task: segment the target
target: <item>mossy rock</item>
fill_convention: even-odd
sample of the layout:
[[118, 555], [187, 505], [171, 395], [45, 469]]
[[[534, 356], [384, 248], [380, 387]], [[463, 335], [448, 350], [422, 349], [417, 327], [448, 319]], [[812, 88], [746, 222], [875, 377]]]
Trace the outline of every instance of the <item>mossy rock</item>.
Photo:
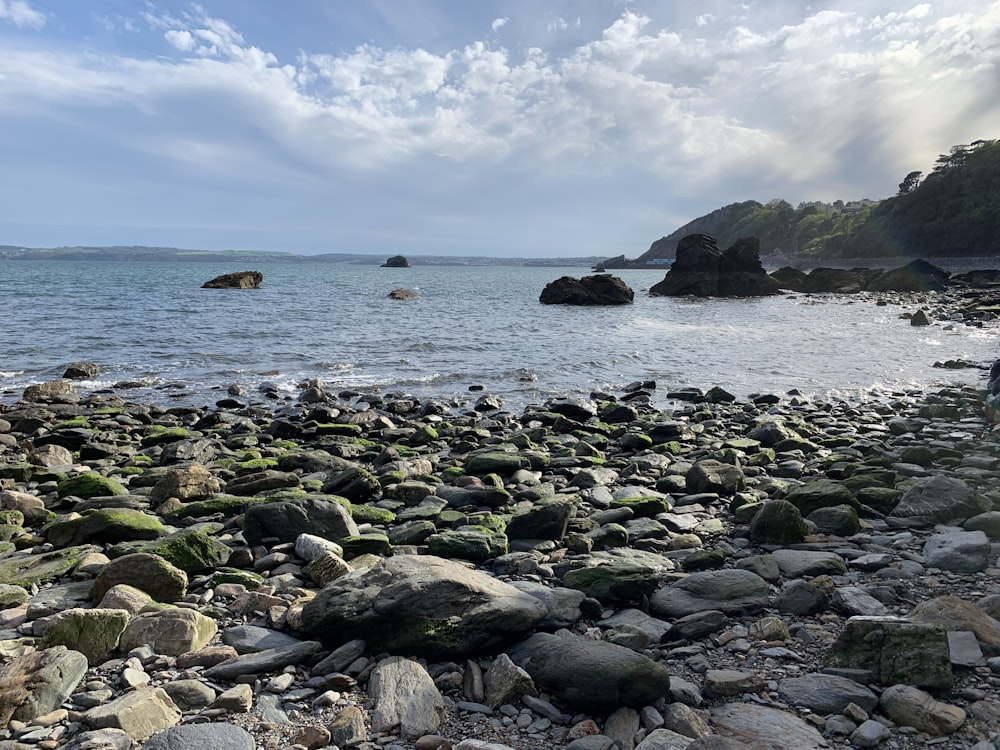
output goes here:
[[858, 501], [864, 506], [884, 515], [888, 515], [899, 503], [904, 493], [901, 489], [882, 487], [868, 487], [858, 490], [856, 496]]
[[377, 525], [390, 525], [395, 521], [396, 515], [391, 510], [370, 505], [363, 505], [353, 504], [351, 510], [351, 515], [354, 521], [359, 524], [366, 523]]
[[120, 482], [95, 472], [84, 472], [70, 476], [58, 483], [57, 492], [59, 497], [75, 496], [84, 499], [95, 497], [118, 496], [127, 495], [128, 491]]
[[62, 646], [83, 653], [92, 668], [108, 660], [118, 647], [121, 636], [129, 622], [130, 616], [128, 612], [122, 609], [75, 609], [64, 610], [52, 617], [45, 629], [40, 645], [43, 649], [58, 646]]
[[584, 567], [569, 571], [563, 577], [563, 585], [582, 592], [596, 599], [606, 606], [636, 607], [653, 594], [659, 584], [658, 574], [651, 568], [630, 563], [616, 562], [608, 565], [597, 565]]
[[665, 498], [650, 496], [636, 496], [611, 500], [610, 508], [631, 508], [635, 516], [640, 517], [651, 517], [669, 510], [669, 504]]
[[401, 470], [393, 470], [378, 475], [378, 480], [381, 486], [384, 488], [392, 484], [398, 484], [404, 482], [406, 478], [406, 472]]
[[0, 541], [5, 542], [10, 542], [26, 534], [26, 531], [23, 526], [12, 524], [0, 524]]
[[814, 523], [820, 533], [848, 537], [858, 533], [861, 528], [857, 510], [849, 505], [844, 505], [818, 509], [809, 514], [808, 520]]
[[33, 584], [38, 585], [53, 581], [69, 573], [85, 555], [102, 551], [100, 547], [93, 545], [84, 545], [55, 550], [40, 554], [35, 554], [28, 552], [13, 552], [5, 554], [0, 561], [0, 580], [8, 584], [29, 588]]
[[418, 519], [395, 526], [388, 531], [388, 538], [393, 546], [412, 545], [419, 545], [425, 543], [428, 538], [438, 530], [432, 521]]
[[180, 427], [174, 427], [166, 428], [158, 426], [154, 426], [152, 432], [146, 435], [140, 440], [140, 444], [145, 447], [161, 445], [186, 439], [190, 437], [190, 433], [187, 429]]
[[0, 583], [0, 610], [21, 606], [27, 603], [29, 596], [27, 590], [20, 586], [4, 583]]
[[387, 535], [379, 533], [369, 533], [345, 537], [337, 541], [344, 550], [344, 558], [348, 560], [365, 554], [382, 555], [388, 553], [392, 546]]
[[485, 529], [492, 532], [505, 533], [507, 522], [504, 517], [493, 513], [485, 512], [479, 512], [464, 515], [462, 519], [453, 523], [453, 528], [457, 529], [467, 527], [472, 530]]
[[20, 510], [12, 509], [0, 510], [0, 525], [24, 526], [24, 515]]
[[429, 425], [423, 425], [414, 433], [410, 436], [410, 440], [415, 444], [419, 445], [423, 445], [439, 439], [439, 433], [435, 428]]
[[12, 463], [0, 464], [0, 479], [9, 479], [21, 483], [29, 481], [29, 480], [38, 468], [31, 464], [22, 462], [20, 463]]
[[142, 552], [156, 554], [190, 575], [200, 574], [214, 569], [225, 564], [228, 560], [232, 550], [222, 542], [199, 530], [185, 530], [151, 541], [127, 542], [114, 546], [109, 552], [109, 557], [114, 558], [138, 552]]
[[97, 543], [115, 543], [127, 541], [156, 539], [165, 533], [165, 528], [159, 520], [141, 511], [122, 508], [102, 508], [86, 510], [78, 515], [58, 518], [44, 527], [42, 533], [48, 541], [60, 547], [82, 544], [86, 542]]
[[876, 470], [872, 471], [859, 471], [854, 473], [842, 481], [851, 492], [856, 493], [862, 489], [874, 487], [894, 488], [899, 476], [894, 471], [884, 470]]
[[722, 568], [726, 561], [726, 556], [723, 550], [717, 549], [703, 549], [701, 550], [696, 550], [682, 560], [681, 567], [686, 572], [695, 572], [705, 570]]
[[90, 429], [91, 425], [86, 417], [81, 415], [59, 423], [50, 428], [53, 432], [61, 430], [72, 429]]
[[762, 544], [778, 544], [782, 545], [795, 544], [802, 542], [808, 530], [802, 514], [796, 505], [786, 500], [778, 499], [760, 503], [760, 507], [752, 517], [749, 527], [749, 533], [752, 540]]
[[858, 502], [851, 490], [844, 484], [828, 480], [819, 480], [794, 487], [784, 498], [797, 507], [803, 516], [807, 516], [818, 508], [827, 507], [832, 507], [845, 504], [858, 508]]
[[223, 567], [215, 570], [212, 574], [207, 585], [211, 587], [226, 583], [233, 584], [242, 584], [249, 590], [255, 590], [264, 583], [264, 577], [256, 573], [235, 568], [227, 568]]
[[508, 542], [505, 534], [469, 527], [463, 530], [450, 530], [432, 535], [426, 540], [431, 554], [442, 558], [467, 560], [478, 564], [508, 553]]
[[279, 462], [273, 458], [252, 458], [239, 463], [234, 467], [238, 475], [246, 474], [278, 468]]
[[305, 429], [314, 432], [317, 436], [324, 435], [335, 435], [351, 437], [360, 437], [363, 433], [363, 429], [360, 425], [343, 423], [322, 423], [308, 422], [303, 425]]

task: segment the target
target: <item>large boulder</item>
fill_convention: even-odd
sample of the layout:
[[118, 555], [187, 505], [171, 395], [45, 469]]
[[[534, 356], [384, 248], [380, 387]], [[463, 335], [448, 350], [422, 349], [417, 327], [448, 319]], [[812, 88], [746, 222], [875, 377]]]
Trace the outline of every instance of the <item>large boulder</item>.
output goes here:
[[671, 676], [663, 666], [636, 651], [605, 641], [596, 641], [573, 635], [560, 636], [543, 633], [538, 633], [511, 648], [507, 652], [513, 662], [525, 670], [536, 684], [576, 709], [606, 715], [623, 706], [641, 708], [669, 694]]
[[399, 255], [389, 257], [381, 267], [388, 268], [410, 268], [411, 264], [405, 256]]
[[942, 291], [949, 286], [950, 273], [922, 259], [917, 259], [905, 265], [885, 272], [872, 279], [866, 286], [866, 291], [894, 291], [899, 292]]
[[765, 272], [760, 262], [759, 239], [754, 237], [741, 238], [724, 252], [720, 250], [714, 238], [703, 234], [692, 234], [681, 239], [677, 247], [675, 260], [663, 281], [651, 287], [649, 294], [655, 296], [741, 297], [765, 296], [779, 294], [779, 284]]
[[564, 276], [546, 285], [541, 294], [539, 300], [542, 304], [562, 304], [588, 306], [593, 305], [619, 305], [633, 303], [634, 293], [620, 278], [607, 274], [596, 274], [578, 279], [568, 276]]
[[309, 497], [295, 500], [254, 505], [247, 509], [244, 522], [244, 536], [250, 545], [260, 544], [266, 539], [275, 540], [279, 543], [294, 542], [300, 534], [307, 533], [317, 535], [335, 541], [359, 534], [358, 528], [345, 504], [330, 499]]
[[981, 496], [975, 492], [961, 479], [942, 475], [936, 475], [918, 480], [908, 488], [892, 512], [889, 521], [893, 526], [928, 527], [934, 524], [966, 519], [992, 509], [992, 504], [989, 499]]
[[769, 587], [765, 580], [749, 570], [735, 569], [721, 569], [693, 573], [656, 592], [650, 599], [650, 612], [658, 617], [671, 619], [709, 610], [718, 610], [728, 614], [757, 611], [768, 605]]
[[203, 284], [201, 288], [224, 289], [245, 289], [258, 288], [263, 280], [263, 273], [256, 271], [244, 271], [221, 275]]
[[365, 639], [373, 652], [422, 655], [434, 659], [456, 660], [521, 636], [547, 616], [547, 608], [540, 600], [505, 583], [453, 561], [433, 556], [404, 555], [387, 559], [368, 570], [339, 578], [328, 585], [303, 608], [303, 631], [335, 646], [353, 639]]
[[21, 656], [14, 657], [0, 668], [0, 726], [6, 727], [11, 719], [27, 722], [57, 709], [73, 692], [86, 673], [88, 666], [87, 657], [80, 652], [69, 650], [62, 645], [38, 651], [33, 651]]

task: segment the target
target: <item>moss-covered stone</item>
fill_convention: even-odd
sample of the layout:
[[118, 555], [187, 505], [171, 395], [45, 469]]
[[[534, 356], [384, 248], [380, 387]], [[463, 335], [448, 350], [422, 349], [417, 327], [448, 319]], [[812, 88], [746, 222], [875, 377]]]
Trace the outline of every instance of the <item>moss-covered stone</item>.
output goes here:
[[393, 527], [388, 531], [388, 538], [393, 546], [410, 545], [417, 545], [422, 544], [433, 534], [437, 531], [435, 524], [429, 520], [416, 519]]
[[368, 523], [375, 525], [390, 525], [395, 521], [396, 515], [390, 510], [371, 505], [363, 505], [353, 504], [351, 510], [351, 516], [357, 524]]
[[12, 509], [7, 510], [0, 510], [0, 525], [24, 526], [24, 515], [21, 510]]
[[0, 610], [16, 607], [26, 604], [28, 600], [28, 592], [23, 587], [5, 583], [0, 583]]
[[569, 571], [563, 577], [563, 583], [566, 587], [578, 590], [596, 599], [606, 606], [620, 606], [631, 607], [638, 606], [656, 590], [659, 580], [655, 571], [651, 568], [630, 563], [616, 563], [606, 565], [588, 566]]
[[186, 518], [200, 518], [220, 514], [227, 517], [236, 516], [245, 511], [251, 505], [267, 501], [262, 498], [245, 497], [228, 495], [219, 495], [206, 500], [184, 503], [181, 507], [166, 514], [167, 520], [174, 520]]
[[182, 427], [166, 427], [155, 425], [150, 433], [146, 435], [140, 440], [140, 444], [145, 447], [161, 445], [186, 439], [190, 437], [190, 432], [186, 429]]
[[59, 497], [75, 496], [85, 499], [94, 497], [117, 496], [127, 495], [128, 491], [120, 482], [95, 472], [85, 472], [69, 476], [58, 484], [57, 491]]
[[0, 464], [0, 479], [10, 479], [19, 483], [27, 482], [38, 468], [28, 463], [16, 462], [14, 463], [4, 463]]
[[223, 583], [240, 584], [244, 585], [249, 590], [255, 590], [264, 583], [264, 577], [256, 573], [235, 568], [219, 568], [213, 572], [207, 585], [213, 587]]
[[94, 581], [93, 594], [94, 601], [100, 601], [110, 588], [119, 584], [126, 584], [142, 590], [158, 601], [171, 602], [181, 600], [186, 592], [188, 580], [187, 574], [158, 555], [149, 553], [133, 553], [114, 559], [103, 568]]
[[724, 566], [726, 559], [725, 552], [720, 549], [715, 548], [709, 549], [696, 550], [682, 560], [681, 567], [686, 572], [695, 572], [703, 570], [717, 569]]
[[851, 490], [842, 483], [826, 480], [818, 480], [794, 488], [786, 495], [785, 499], [797, 507], [803, 516], [807, 516], [818, 508], [829, 507], [846, 504], [858, 508], [858, 502]]
[[0, 581], [27, 588], [34, 584], [41, 584], [53, 581], [69, 573], [86, 554], [101, 551], [101, 548], [93, 545], [84, 545], [55, 550], [40, 554], [35, 554], [28, 552], [13, 552], [5, 555], [0, 561]]
[[798, 508], [790, 502], [779, 499], [762, 503], [750, 522], [750, 539], [762, 544], [793, 544], [802, 542], [807, 532], [807, 526]]
[[898, 505], [904, 493], [904, 490], [884, 487], [868, 487], [859, 490], [856, 495], [858, 502], [872, 509], [879, 513], [887, 515]]
[[143, 552], [156, 554], [190, 575], [204, 573], [226, 564], [232, 551], [227, 545], [200, 530], [184, 530], [150, 541], [128, 542], [116, 545], [109, 551], [109, 556], [113, 558], [138, 552]]
[[99, 543], [114, 543], [126, 541], [155, 539], [165, 533], [165, 529], [159, 520], [141, 511], [123, 508], [102, 508], [86, 510], [81, 513], [58, 518], [43, 528], [42, 532], [46, 539], [57, 546], [79, 545], [86, 542]]
[[462, 530], [450, 530], [435, 534], [426, 539], [430, 554], [445, 558], [466, 560], [476, 563], [481, 563], [508, 552], [508, 542], [505, 534], [465, 526]]
[[472, 454], [465, 460], [465, 471], [469, 474], [480, 476], [492, 474], [508, 475], [522, 468], [526, 468], [530, 465], [527, 459], [522, 458], [519, 454], [494, 450]]
[[665, 498], [653, 496], [636, 496], [611, 500], [610, 508], [630, 508], [636, 517], [651, 517], [669, 510], [669, 504]]
[[391, 544], [387, 535], [378, 533], [369, 533], [345, 537], [337, 541], [344, 550], [344, 558], [349, 560], [365, 554], [384, 555], [391, 549]]
[[118, 645], [122, 634], [129, 622], [130, 616], [128, 612], [122, 609], [85, 609], [75, 608], [60, 612], [51, 618], [46, 628], [40, 644], [41, 648], [48, 648], [61, 645], [84, 654], [90, 666], [94, 667], [108, 660], [114, 653]]

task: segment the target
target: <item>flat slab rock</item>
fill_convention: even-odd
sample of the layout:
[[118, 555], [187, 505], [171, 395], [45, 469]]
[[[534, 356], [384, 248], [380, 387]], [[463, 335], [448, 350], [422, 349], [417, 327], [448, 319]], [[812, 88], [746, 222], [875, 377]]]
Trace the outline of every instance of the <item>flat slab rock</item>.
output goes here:
[[154, 735], [142, 745], [145, 750], [192, 750], [197, 747], [206, 750], [254, 750], [256, 746], [253, 738], [246, 730], [230, 724], [220, 723], [207, 723], [177, 726]]
[[745, 750], [773, 750], [780, 748], [799, 750], [829, 750], [830, 745], [818, 731], [793, 714], [769, 707], [739, 703], [730, 703], [711, 710], [711, 722], [717, 733], [724, 736], [730, 736], [740, 742]]

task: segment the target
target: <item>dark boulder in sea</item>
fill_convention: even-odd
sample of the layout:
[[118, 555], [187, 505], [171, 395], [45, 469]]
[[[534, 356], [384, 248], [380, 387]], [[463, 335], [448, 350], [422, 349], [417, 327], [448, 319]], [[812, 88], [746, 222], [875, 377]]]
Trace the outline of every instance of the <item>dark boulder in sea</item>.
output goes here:
[[411, 290], [402, 288], [391, 291], [388, 295], [389, 299], [400, 300], [415, 300], [419, 298], [417, 294]]
[[578, 279], [570, 276], [565, 276], [547, 284], [541, 293], [539, 299], [542, 304], [562, 304], [587, 306], [596, 305], [619, 305], [633, 303], [634, 293], [620, 278], [607, 274], [596, 274]]
[[399, 255], [388, 258], [387, 261], [380, 267], [389, 268], [410, 268], [411, 264], [405, 256]]
[[854, 293], [863, 291], [884, 292], [893, 291], [898, 292], [941, 291], [955, 284], [948, 272], [921, 259], [917, 259], [903, 266], [887, 271], [859, 267], [848, 269], [818, 267], [807, 273], [792, 267], [784, 267], [772, 273], [771, 278], [778, 282], [782, 289], [806, 293]]
[[759, 251], [759, 239], [754, 237], [741, 238], [725, 251], [720, 250], [714, 238], [703, 234], [692, 234], [682, 238], [677, 247], [675, 260], [664, 279], [649, 290], [651, 296], [744, 297], [764, 296], [780, 294], [778, 282], [770, 277], [764, 270], [761, 264]]
[[83, 361], [77, 361], [67, 365], [62, 377], [65, 379], [78, 380], [94, 378], [98, 373], [99, 369], [97, 365], [91, 362]]
[[871, 280], [866, 287], [867, 291], [924, 292], [929, 291], [942, 291], [951, 286], [949, 272], [921, 259], [917, 259], [901, 267], [887, 271]]
[[263, 273], [256, 271], [244, 271], [221, 275], [203, 284], [202, 288], [225, 289], [245, 289], [258, 288], [263, 280]]

